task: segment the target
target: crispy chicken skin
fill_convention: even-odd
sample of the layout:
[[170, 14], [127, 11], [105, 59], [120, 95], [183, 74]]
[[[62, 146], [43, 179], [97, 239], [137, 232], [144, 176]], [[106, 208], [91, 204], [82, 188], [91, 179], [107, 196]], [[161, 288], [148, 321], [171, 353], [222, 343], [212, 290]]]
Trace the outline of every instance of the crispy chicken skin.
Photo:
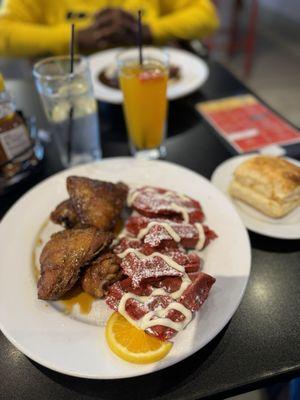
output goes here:
[[119, 264], [120, 264], [120, 259], [113, 253], [110, 252], [105, 254], [101, 255], [93, 261], [91, 265], [87, 267], [82, 276], [81, 281], [81, 285], [84, 291], [97, 298], [101, 298], [105, 296], [109, 288], [109, 286], [120, 279], [122, 275]]
[[58, 204], [58, 205], [55, 209], [50, 215], [50, 217], [51, 221], [57, 224], [59, 224], [65, 227], [66, 228], [72, 228], [76, 226], [80, 225], [80, 222], [75, 211], [72, 206], [70, 199], [68, 199]]
[[67, 189], [70, 196], [72, 206], [74, 209], [82, 225], [93, 226], [102, 230], [109, 230], [113, 229], [120, 214], [125, 204], [128, 191], [128, 187], [124, 184], [120, 182], [115, 184], [108, 182], [100, 181], [82, 177], [72, 176], [67, 178]]
[[47, 243], [43, 249], [40, 257], [41, 271], [41, 276], [38, 282], [38, 298], [45, 300], [57, 300], [73, 287], [79, 277], [80, 269], [89, 262], [103, 250], [110, 245], [113, 238], [112, 233], [98, 231], [95, 227], [79, 229], [74, 228], [55, 233]]

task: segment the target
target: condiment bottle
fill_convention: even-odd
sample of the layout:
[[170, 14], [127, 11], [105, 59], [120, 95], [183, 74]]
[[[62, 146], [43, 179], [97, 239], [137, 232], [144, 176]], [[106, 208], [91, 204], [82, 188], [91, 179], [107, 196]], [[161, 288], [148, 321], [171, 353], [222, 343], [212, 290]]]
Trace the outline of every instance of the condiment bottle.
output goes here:
[[22, 170], [24, 162], [33, 158], [34, 158], [32, 143], [28, 129], [24, 120], [21, 115], [16, 112], [15, 105], [10, 95], [6, 90], [3, 77], [0, 73], [0, 174], [7, 179], [11, 178]]

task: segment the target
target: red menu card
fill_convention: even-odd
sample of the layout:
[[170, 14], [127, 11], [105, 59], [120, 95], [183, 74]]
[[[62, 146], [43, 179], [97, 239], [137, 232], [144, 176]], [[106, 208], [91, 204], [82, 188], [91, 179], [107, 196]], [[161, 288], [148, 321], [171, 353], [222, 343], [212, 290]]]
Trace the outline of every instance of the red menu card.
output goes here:
[[223, 137], [238, 153], [245, 153], [255, 151], [271, 145], [284, 145], [300, 143], [300, 132], [282, 119], [252, 95], [241, 95], [232, 97], [200, 103], [196, 104], [197, 109], [209, 123], [213, 126], [217, 133]]

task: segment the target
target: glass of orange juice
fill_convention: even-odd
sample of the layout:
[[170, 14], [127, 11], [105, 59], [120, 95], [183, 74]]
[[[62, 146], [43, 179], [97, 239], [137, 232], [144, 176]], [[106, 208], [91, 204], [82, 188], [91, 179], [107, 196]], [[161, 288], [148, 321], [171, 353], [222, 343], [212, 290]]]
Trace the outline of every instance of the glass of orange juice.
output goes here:
[[142, 65], [139, 60], [139, 50], [136, 48], [125, 50], [118, 55], [117, 59], [119, 78], [121, 89], [123, 93], [123, 106], [131, 150], [132, 154], [137, 157], [152, 159], [158, 158], [165, 155], [165, 149], [163, 146], [163, 141], [165, 136], [167, 111], [168, 107], [167, 100], [167, 85], [169, 70], [169, 66], [168, 55], [164, 51], [157, 48], [149, 47], [143, 48], [143, 60]]

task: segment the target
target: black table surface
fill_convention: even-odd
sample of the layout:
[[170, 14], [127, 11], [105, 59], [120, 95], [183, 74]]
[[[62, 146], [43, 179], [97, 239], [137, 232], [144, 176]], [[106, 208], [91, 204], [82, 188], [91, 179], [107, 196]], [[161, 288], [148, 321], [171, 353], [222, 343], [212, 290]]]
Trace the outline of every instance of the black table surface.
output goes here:
[[[249, 282], [242, 302], [229, 323], [207, 346], [187, 359], [167, 369], [141, 377], [121, 380], [88, 380], [70, 377], [47, 369], [30, 360], [20, 352], [0, 333], [0, 399], [40, 399], [71, 400], [96, 398], [108, 400], [136, 398], [140, 399], [181, 400], [216, 398], [223, 399], [230, 395], [245, 392], [279, 379], [284, 380], [300, 374], [300, 240], [277, 240], [250, 233], [252, 252], [252, 267]], [[188, 97], [172, 102], [170, 106], [168, 136], [166, 141], [167, 160], [183, 165], [209, 178], [216, 167], [231, 155], [209, 127], [194, 110], [194, 102], [250, 92], [247, 88], [217, 62], [209, 62], [210, 72], [209, 79], [199, 91]], [[119, 107], [100, 103], [101, 135], [104, 157], [129, 155], [120, 105]], [[46, 155], [41, 172], [29, 181], [22, 184], [11, 193], [0, 198], [0, 211], [1, 215], [27, 190], [37, 182], [61, 169], [54, 145], [49, 144], [46, 149]], [[39, 127], [45, 123], [40, 104], [31, 82], [13, 81], [8, 84], [19, 106], [25, 113], [37, 115]]]

